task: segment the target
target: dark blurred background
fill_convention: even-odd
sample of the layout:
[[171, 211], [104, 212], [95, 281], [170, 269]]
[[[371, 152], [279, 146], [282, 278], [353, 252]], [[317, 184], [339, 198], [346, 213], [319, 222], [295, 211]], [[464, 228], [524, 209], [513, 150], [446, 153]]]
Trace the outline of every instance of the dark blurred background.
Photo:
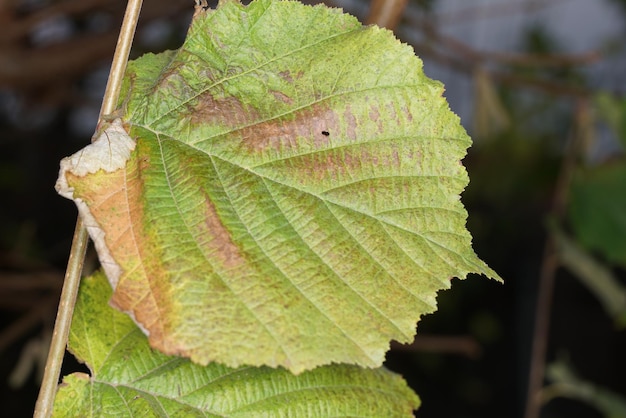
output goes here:
[[[626, 417], [626, 159], [626, 1], [620, 0], [382, 0], [336, 0], [323, 3], [341, 8], [367, 22], [389, 27], [424, 60], [426, 75], [445, 82], [448, 100], [475, 142], [464, 162], [472, 180], [463, 197], [477, 254], [505, 279], [505, 285], [474, 276], [439, 295], [439, 311], [422, 319], [414, 345], [392, 347], [386, 366], [402, 374], [423, 400], [416, 417], [489, 418], [573, 418]], [[59, 160], [85, 146], [93, 134], [125, 4], [114, 0], [1, 0], [0, 5], [0, 400], [3, 417], [32, 417], [76, 219], [75, 206], [54, 192]], [[193, 9], [193, 0], [145, 0], [131, 55], [180, 47]], [[64, 373], [81, 368], [67, 355]], [[92, 250], [87, 255], [87, 269], [96, 264]]]

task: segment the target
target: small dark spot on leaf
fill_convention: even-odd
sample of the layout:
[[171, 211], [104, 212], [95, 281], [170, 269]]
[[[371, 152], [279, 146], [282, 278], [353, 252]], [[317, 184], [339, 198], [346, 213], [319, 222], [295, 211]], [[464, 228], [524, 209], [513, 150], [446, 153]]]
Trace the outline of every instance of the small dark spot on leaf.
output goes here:
[[329, 136], [331, 134], [327, 131], [322, 131], [321, 134], [325, 136]]

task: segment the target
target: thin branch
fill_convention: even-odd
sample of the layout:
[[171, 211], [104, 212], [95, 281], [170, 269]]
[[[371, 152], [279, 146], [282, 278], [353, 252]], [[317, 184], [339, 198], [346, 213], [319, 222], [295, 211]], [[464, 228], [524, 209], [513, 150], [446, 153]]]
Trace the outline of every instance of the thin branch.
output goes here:
[[551, 53], [547, 54], [527, 53], [516, 53], [493, 51], [481, 51], [462, 41], [457, 38], [444, 34], [438, 30], [429, 22], [423, 22], [422, 25], [425, 32], [429, 35], [430, 39], [435, 41], [438, 46], [447, 49], [455, 56], [461, 56], [468, 60], [478, 64], [484, 65], [488, 63], [501, 66], [511, 66], [541, 68], [562, 68], [575, 66], [588, 65], [598, 62], [603, 56], [597, 51], [589, 51], [578, 54], [567, 54]]
[[34, 418], [47, 418], [51, 416], [60, 371], [62, 364], [72, 316], [81, 276], [83, 262], [88, 242], [88, 235], [80, 217], [77, 221], [71, 250], [67, 268], [56, 320], [41, 387], [34, 413]]
[[113, 31], [102, 34], [90, 34], [75, 38], [62, 43], [36, 49], [12, 48], [0, 49], [0, 86], [24, 89], [35, 89], [57, 83], [65, 79], [70, 79], [84, 73], [113, 52], [117, 36]]
[[[553, 296], [556, 273], [560, 264], [556, 252], [556, 244], [553, 236], [549, 235], [546, 242], [540, 275], [535, 318], [534, 334], [532, 342], [526, 405], [524, 418], [539, 418], [541, 405], [541, 390], [545, 373], [545, 368], [551, 307]], [[588, 122], [589, 102], [581, 99], [578, 104], [575, 119], [576, 127], [570, 138], [557, 181], [554, 194], [551, 215], [554, 219], [559, 220], [563, 218], [566, 208], [569, 188], [578, 157], [582, 137], [581, 133], [585, 129], [581, 125]]]
[[553, 53], [547, 54], [525, 53], [489, 52], [480, 52], [477, 58], [487, 61], [494, 61], [503, 65], [532, 68], [562, 68], [584, 66], [593, 64], [599, 62], [603, 57], [601, 53], [597, 51], [589, 51], [577, 54], [567, 54]]
[[594, 93], [591, 89], [572, 84], [565, 83], [552, 79], [542, 79], [535, 76], [525, 76], [511, 72], [511, 67], [544, 68], [566, 68], [574, 66], [590, 65], [600, 60], [602, 56], [598, 51], [590, 51], [579, 54], [548, 54], [510, 53], [481, 51], [458, 39], [442, 33], [434, 23], [416, 15], [405, 15], [411, 26], [420, 28], [425, 38], [417, 38], [409, 33], [403, 33], [409, 37], [408, 41], [412, 44], [417, 54], [423, 57], [429, 57], [440, 64], [464, 73], [471, 74], [479, 67], [488, 74], [489, 78], [505, 85], [531, 89], [545, 94], [585, 99]]
[[[85, 1], [68, 0], [53, 4], [22, 18], [15, 17], [10, 10], [0, 10], [0, 24], [3, 28], [0, 32], [0, 86], [31, 92], [36, 91], [39, 96], [42, 90], [51, 90], [60, 85], [67, 95], [68, 88], [63, 88], [63, 82], [68, 82], [85, 73], [100, 63], [109, 59], [114, 52], [119, 33], [115, 28], [101, 32], [82, 30], [77, 31], [68, 39], [47, 45], [29, 45], [27, 37], [37, 25], [58, 15], [70, 15], [83, 14], [90, 10], [110, 9], [111, 18], [121, 18], [122, 12], [119, 2], [108, 0], [91, 0]], [[190, 7], [180, 2], [153, 2], [146, 4], [142, 11], [142, 23], [144, 24], [158, 18], [167, 17], [179, 12]], [[3, 19], [2, 13], [10, 16]]]
[[549, 366], [547, 373], [548, 377], [554, 382], [542, 391], [542, 398], [545, 403], [556, 397], [565, 397], [578, 400], [586, 403], [601, 412], [602, 416], [609, 417], [626, 417], [626, 399], [623, 394], [614, 392], [609, 389], [582, 379], [576, 374], [566, 362], [562, 361], [558, 361]]
[[370, 12], [366, 22], [369, 24], [375, 24], [379, 26], [394, 30], [399, 22], [407, 5], [408, 0], [372, 0], [370, 8]]
[[31, 310], [16, 321], [12, 322], [9, 326], [0, 332], [0, 353], [8, 347], [14, 342], [25, 335], [34, 327], [46, 317], [49, 311], [53, 311], [57, 296], [45, 298], [44, 300], [39, 300]]
[[[82, 271], [88, 240], [87, 230], [79, 216], [77, 222], [58, 312], [39, 397], [35, 409], [34, 418], [47, 418], [51, 415], [60, 371], [63, 359]], [[120, 89], [142, 4], [142, 0], [129, 0], [120, 33], [99, 117], [113, 112], [117, 103]]]
[[448, 12], [437, 13], [435, 18], [439, 25], [448, 26], [454, 24], [465, 23], [479, 19], [485, 19], [507, 17], [514, 14], [518, 14], [521, 12], [529, 13], [538, 11], [549, 7], [553, 7], [559, 3], [565, 2], [570, 0], [552, 0], [548, 2], [544, 0], [534, 0], [525, 2], [510, 2], [490, 3], [486, 4], [482, 3], [478, 6], [474, 5]]
[[401, 344], [394, 341], [391, 345], [391, 349], [398, 352], [423, 352], [423, 351], [461, 355], [471, 358], [475, 358], [479, 357], [482, 351], [481, 347], [475, 339], [469, 336], [445, 336], [423, 335], [419, 335], [415, 337], [414, 343], [408, 344]]
[[52, 3], [41, 9], [23, 18], [19, 18], [7, 19], [0, 35], [0, 45], [5, 44], [14, 43], [30, 34], [36, 26], [56, 15], [73, 16], [84, 14], [99, 9], [108, 4], [113, 6], [117, 3], [112, 0], [67, 0], [65, 1]]
[[0, 272], [0, 290], [4, 295], [8, 292], [17, 291], [44, 290], [57, 289], [61, 287], [62, 279], [63, 278], [61, 274], [57, 272], [42, 272], [18, 273]]
[[129, 0], [116, 48], [108, 80], [99, 117], [112, 113], [116, 107], [122, 82], [134, 36], [142, 4], [142, 0]]
[[543, 258], [539, 282], [539, 287], [536, 305], [534, 331], [532, 342], [526, 405], [525, 418], [539, 418], [541, 405], [540, 392], [543, 385], [548, 338], [551, 306], [553, 295], [555, 278], [559, 263], [555, 253], [553, 240], [549, 238], [545, 245]]
[[[508, 86], [528, 89], [555, 96], [583, 99], [590, 97], [593, 93], [593, 90], [586, 88], [560, 82], [553, 80], [544, 80], [533, 77], [512, 74], [504, 71], [493, 70], [482, 67], [491, 79]], [[451, 69], [464, 73], [471, 74], [475, 71], [475, 65], [471, 62], [449, 55], [436, 50], [427, 42], [415, 42], [413, 45], [416, 52], [419, 56], [430, 58], [442, 65], [446, 66]]]

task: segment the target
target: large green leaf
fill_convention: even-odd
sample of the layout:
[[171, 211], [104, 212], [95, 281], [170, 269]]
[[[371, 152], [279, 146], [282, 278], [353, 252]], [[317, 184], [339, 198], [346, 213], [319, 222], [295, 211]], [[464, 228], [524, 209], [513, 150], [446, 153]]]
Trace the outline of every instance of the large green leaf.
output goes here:
[[400, 377], [384, 369], [364, 369], [350, 365], [337, 365], [325, 366], [296, 376], [283, 369], [244, 367], [233, 369], [213, 363], [207, 366], [201, 366], [179, 357], [168, 357], [151, 349], [145, 336], [127, 316], [109, 307], [106, 303], [112, 292], [103, 274], [95, 274], [82, 282], [71, 330], [69, 349], [90, 367], [92, 375], [78, 373], [65, 377], [55, 400], [53, 417], [250, 417], [413, 417], [412, 411], [419, 406], [419, 400]]
[[309, 7], [296, 2], [258, 0], [245, 7], [235, 1], [222, 2], [217, 11], [197, 9], [187, 38], [180, 50], [140, 58], [129, 65], [118, 112], [101, 128], [94, 144], [63, 161], [58, 186], [60, 193], [75, 200], [94, 240], [103, 265], [115, 290], [111, 303], [130, 314], [149, 335], [151, 345], [168, 354], [180, 354], [202, 364], [217, 361], [236, 368], [241, 364], [283, 366], [296, 373], [331, 362], [352, 363], [373, 367], [381, 365], [390, 340], [412, 341], [419, 317], [436, 309], [436, 291], [449, 287], [451, 279], [475, 272], [497, 277], [474, 253], [465, 226], [467, 214], [458, 197], [469, 181], [461, 162], [471, 141], [442, 97], [442, 85], [427, 78], [411, 48], [398, 42], [388, 30], [360, 25], [355, 18], [323, 6]]

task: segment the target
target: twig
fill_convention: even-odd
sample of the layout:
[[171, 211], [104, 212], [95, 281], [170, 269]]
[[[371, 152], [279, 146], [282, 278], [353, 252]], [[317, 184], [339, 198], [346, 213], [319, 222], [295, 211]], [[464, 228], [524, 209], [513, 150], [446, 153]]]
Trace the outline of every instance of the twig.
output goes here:
[[47, 418], [51, 415], [60, 371], [62, 364], [72, 316], [81, 276], [83, 262], [88, 242], [88, 235], [80, 217], [77, 221], [63, 288], [59, 305], [50, 348], [38, 399], [35, 407], [34, 418]]
[[27, 333], [47, 315], [48, 311], [53, 310], [56, 297], [49, 297], [42, 301], [40, 299], [37, 304], [26, 314], [15, 321], [0, 333], [0, 353], [8, 347], [15, 341], [22, 337]]
[[[104, 34], [87, 34], [74, 38], [63, 43], [36, 49], [10, 48], [0, 49], [0, 86], [9, 86], [16, 88], [33, 90], [52, 83], [57, 83], [61, 80], [70, 78], [83, 73], [105, 57], [110, 55], [113, 51], [117, 35], [112, 31]], [[47, 71], [42, 71], [43, 67]]]
[[478, 64], [486, 65], [490, 63], [497, 65], [542, 68], [550, 68], [555, 67], [559, 68], [594, 64], [601, 59], [602, 55], [596, 51], [589, 51], [578, 54], [551, 53], [547, 54], [529, 53], [516, 53], [492, 51], [482, 51], [474, 48], [470, 45], [454, 37], [444, 34], [440, 31], [430, 22], [426, 22], [422, 21], [423, 30], [434, 40], [438, 46], [449, 50], [455, 56], [461, 56], [468, 60]]
[[[556, 252], [554, 237], [549, 235], [546, 242], [539, 280], [539, 285], [535, 315], [535, 323], [529, 372], [529, 377], [525, 413], [524, 418], [539, 418], [541, 403], [540, 393], [543, 385], [549, 328], [551, 305], [553, 295], [556, 272], [560, 264]], [[557, 220], [563, 217], [566, 207], [569, 187], [576, 164], [581, 136], [581, 127], [577, 126], [570, 139], [557, 181], [553, 200], [552, 217]], [[581, 100], [578, 104], [576, 122], [587, 120], [586, 115], [589, 105], [587, 101]]]
[[543, 9], [549, 7], [553, 7], [559, 3], [562, 3], [569, 0], [552, 0], [549, 2], [542, 0], [534, 0], [529, 2], [509, 2], [505, 1], [497, 3], [492, 2], [487, 4], [473, 5], [465, 8], [459, 9], [449, 12], [445, 12], [436, 14], [435, 18], [439, 25], [449, 26], [453, 24], [464, 23], [473, 20], [491, 18], [507, 17], [513, 14], [517, 14], [521, 11], [528, 13]]
[[529, 379], [527, 393], [526, 408], [524, 418], [538, 418], [541, 404], [540, 391], [543, 384], [547, 346], [549, 330], [549, 320], [554, 287], [555, 277], [559, 264], [554, 251], [554, 241], [549, 237], [545, 245], [543, 258], [539, 281], [539, 286], [535, 312], [535, 318], [534, 333], [532, 341], [531, 354], [531, 358], [529, 370]]
[[556, 397], [565, 397], [578, 400], [586, 403], [597, 409], [605, 417], [626, 417], [626, 397], [622, 394], [617, 393], [606, 388], [579, 378], [567, 363], [563, 361], [558, 361], [549, 366], [547, 373], [548, 376], [554, 383], [547, 387], [542, 392], [542, 399], [547, 402]]
[[405, 7], [407, 6], [408, 0], [371, 0], [370, 12], [366, 22], [369, 24], [375, 24], [379, 26], [394, 30], [403, 14]]
[[[0, 86], [8, 87], [30, 93], [36, 92], [39, 97], [43, 91], [50, 90], [73, 78], [86, 72], [102, 61], [111, 58], [119, 33], [113, 28], [104, 32], [96, 32], [86, 29], [77, 31], [68, 39], [48, 45], [30, 45], [27, 38], [37, 26], [57, 16], [74, 17], [96, 10], [107, 10], [115, 20], [122, 14], [120, 3], [112, 0], [68, 0], [54, 3], [23, 17], [19, 16], [0, 1], [0, 24], [2, 28], [0, 32]], [[183, 2], [149, 2], [142, 10], [142, 24], [158, 18], [163, 18], [190, 7]]]
[[469, 336], [443, 336], [417, 335], [413, 343], [409, 344], [401, 344], [396, 342], [392, 342], [391, 347], [392, 350], [402, 352], [402, 351], [409, 352], [425, 351], [463, 355], [471, 358], [475, 358], [479, 357], [482, 351], [480, 346], [476, 340]]
[[0, 272], [0, 292], [4, 293], [14, 291], [46, 290], [53, 289], [57, 289], [61, 287], [62, 279], [62, 275], [57, 272], [42, 272], [20, 273], [16, 273]]
[[5, 44], [14, 43], [21, 38], [25, 37], [38, 25], [56, 15], [73, 16], [87, 13], [95, 9], [102, 9], [106, 4], [115, 5], [114, 0], [67, 0], [65, 1], [52, 3], [41, 9], [23, 18], [15, 18], [7, 21], [0, 36], [0, 45]]
[[404, 13], [412, 27], [420, 28], [426, 39], [417, 38], [409, 33], [405, 33], [418, 55], [431, 58], [441, 64], [458, 71], [472, 75], [479, 66], [491, 79], [508, 86], [528, 88], [550, 95], [572, 97], [582, 99], [588, 98], [593, 92], [589, 89], [551, 79], [543, 79], [515, 74], [510, 71], [510, 67], [545, 68], [564, 68], [576, 66], [593, 64], [603, 57], [600, 52], [590, 51], [579, 54], [540, 54], [489, 52], [478, 50], [456, 38], [443, 34], [433, 22], [415, 14]]
[[[520, 87], [537, 91], [541, 93], [556, 96], [583, 99], [590, 97], [593, 93], [591, 89], [563, 83], [555, 80], [544, 80], [531, 77], [512, 74], [501, 71], [492, 70], [481, 67], [488, 75], [492, 79], [502, 84], [514, 87]], [[476, 65], [471, 61], [464, 60], [441, 52], [434, 49], [429, 42], [413, 42], [414, 49], [419, 56], [428, 57], [452, 69], [463, 73], [472, 74], [475, 70]]]
[[[63, 359], [80, 280], [88, 239], [87, 231], [79, 216], [77, 222], [58, 312], [39, 397], [35, 409], [34, 418], [47, 418], [51, 415], [60, 371]], [[100, 118], [104, 115], [112, 113], [116, 106], [138, 19], [142, 4], [142, 0], [128, 0], [127, 7], [116, 48], [100, 113]]]

